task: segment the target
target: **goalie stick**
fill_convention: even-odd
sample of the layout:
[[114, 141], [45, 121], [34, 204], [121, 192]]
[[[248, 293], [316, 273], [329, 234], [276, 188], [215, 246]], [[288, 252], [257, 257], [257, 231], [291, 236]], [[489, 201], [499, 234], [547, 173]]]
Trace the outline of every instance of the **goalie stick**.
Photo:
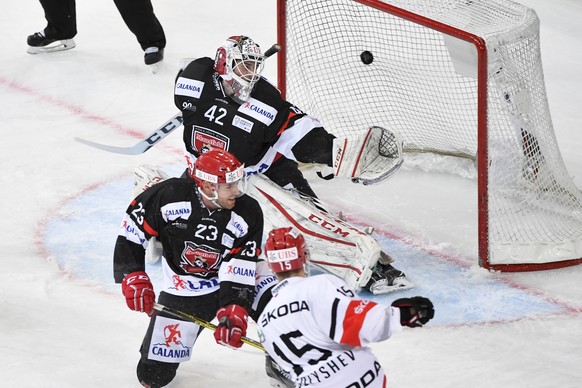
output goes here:
[[[105, 151], [119, 154], [132, 155], [136, 155], [143, 154], [177, 128], [182, 125], [183, 119], [180, 112], [172, 117], [149, 135], [149, 136], [130, 147], [121, 147], [102, 144], [76, 137], [74, 137], [74, 140], [80, 143]], [[264, 52], [264, 57], [267, 58], [280, 51], [281, 47], [279, 44], [275, 44]]]
[[[154, 309], [160, 312], [162, 312], [175, 318], [188, 320], [205, 328], [215, 331], [217, 328], [217, 326], [207, 321], [192, 315], [183, 312], [178, 310], [173, 309], [157, 303], [154, 303]], [[245, 343], [263, 351], [265, 351], [264, 347], [258, 342], [245, 336], [244, 335], [241, 339], [243, 343]]]
[[102, 150], [114, 153], [130, 155], [136, 155], [144, 153], [164, 138], [175, 129], [182, 125], [183, 119], [181, 113], [177, 113], [171, 118], [150, 134], [149, 136], [130, 147], [123, 147], [113, 146], [97, 143], [87, 140], [81, 138], [75, 137], [74, 140], [83, 144]]
[[264, 55], [265, 59], [268, 58], [276, 53], [280, 51], [281, 47], [279, 44], [275, 44], [265, 51]]

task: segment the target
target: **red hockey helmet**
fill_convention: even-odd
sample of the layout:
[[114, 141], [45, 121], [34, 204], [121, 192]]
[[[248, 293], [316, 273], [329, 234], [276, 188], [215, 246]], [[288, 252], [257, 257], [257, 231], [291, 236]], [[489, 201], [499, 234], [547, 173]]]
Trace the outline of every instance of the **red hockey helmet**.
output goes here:
[[246, 36], [230, 36], [223, 45], [217, 49], [214, 66], [215, 70], [232, 90], [233, 96], [243, 102], [248, 100], [256, 82], [260, 79], [264, 64], [264, 57], [259, 45], [255, 43], [252, 39]]
[[283, 273], [303, 268], [306, 269], [308, 254], [308, 250], [303, 236], [297, 230], [290, 227], [273, 229], [269, 234], [265, 246], [265, 253], [269, 267], [275, 273]]
[[238, 182], [245, 177], [244, 167], [235, 156], [225, 150], [217, 149], [212, 149], [196, 158], [193, 168], [190, 172], [190, 176], [194, 179], [199, 186], [204, 181], [216, 184], [230, 184]]

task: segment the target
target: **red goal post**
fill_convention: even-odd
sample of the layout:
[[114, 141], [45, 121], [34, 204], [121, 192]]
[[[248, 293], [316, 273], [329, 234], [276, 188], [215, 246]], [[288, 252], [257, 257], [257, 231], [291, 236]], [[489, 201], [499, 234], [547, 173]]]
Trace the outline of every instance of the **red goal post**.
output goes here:
[[545, 91], [539, 44], [539, 19], [532, 9], [508, 0], [278, 0], [278, 41], [282, 48], [278, 57], [278, 86], [286, 98], [320, 119], [328, 130], [338, 136], [351, 136], [373, 125], [386, 127], [398, 132], [404, 138], [405, 156], [430, 153], [474, 160], [478, 197], [478, 246], [479, 264], [488, 269], [513, 272], [558, 268], [582, 263], [582, 194], [575, 186], [564, 165], [555, 138]]

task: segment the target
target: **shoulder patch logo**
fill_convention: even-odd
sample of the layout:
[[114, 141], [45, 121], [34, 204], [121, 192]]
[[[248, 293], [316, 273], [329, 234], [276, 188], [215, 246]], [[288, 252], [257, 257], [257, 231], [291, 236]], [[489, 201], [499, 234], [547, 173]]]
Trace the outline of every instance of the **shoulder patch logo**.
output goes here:
[[182, 77], [179, 77], [175, 84], [175, 89], [174, 94], [179, 95], [191, 97], [199, 99], [202, 93], [204, 86], [204, 82], [190, 79]]

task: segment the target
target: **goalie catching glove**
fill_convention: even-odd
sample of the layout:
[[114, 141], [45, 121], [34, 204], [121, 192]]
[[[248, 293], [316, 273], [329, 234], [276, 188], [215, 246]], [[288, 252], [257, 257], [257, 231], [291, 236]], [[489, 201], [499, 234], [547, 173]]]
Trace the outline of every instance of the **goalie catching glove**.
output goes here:
[[400, 320], [402, 326], [415, 327], [421, 327], [434, 317], [434, 307], [431, 301], [423, 297], [418, 296], [410, 298], [403, 298], [395, 300], [391, 305], [400, 309]]
[[376, 183], [386, 179], [399, 169], [403, 161], [403, 142], [398, 134], [381, 127], [371, 127], [364, 133], [355, 138], [334, 139], [332, 156], [333, 162], [334, 175], [338, 177], [346, 177], [351, 178], [353, 182], [367, 184]]
[[219, 323], [214, 333], [215, 341], [219, 344], [233, 348], [240, 348], [243, 344], [242, 339], [246, 334], [248, 314], [246, 310], [241, 306], [232, 304], [226, 307], [223, 307], [218, 310], [216, 316], [219, 322]]
[[147, 313], [149, 316], [153, 312], [153, 308], [155, 300], [155, 295], [153, 286], [148, 275], [142, 271], [133, 272], [125, 276], [122, 282], [122, 292], [126, 299], [126, 303], [131, 310]]

